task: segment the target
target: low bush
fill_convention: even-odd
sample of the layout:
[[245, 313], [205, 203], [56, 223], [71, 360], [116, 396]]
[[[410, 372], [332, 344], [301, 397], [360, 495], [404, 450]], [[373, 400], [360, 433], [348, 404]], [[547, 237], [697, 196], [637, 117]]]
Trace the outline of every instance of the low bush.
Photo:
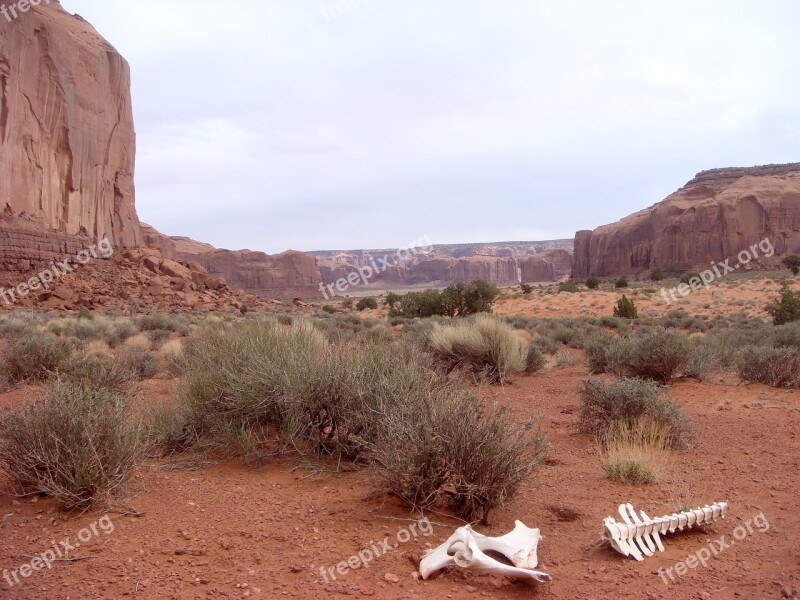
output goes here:
[[48, 333], [32, 335], [16, 336], [10, 339], [1, 362], [0, 367], [4, 377], [9, 383], [15, 384], [44, 381], [52, 373], [58, 371], [71, 354], [73, 346], [66, 340], [60, 339]]
[[595, 277], [589, 277], [586, 281], [585, 283], [588, 289], [597, 289], [600, 287], [601, 281], [599, 278]]
[[579, 287], [577, 283], [571, 281], [567, 281], [559, 284], [558, 288], [558, 292], [576, 293], [579, 292]]
[[356, 310], [361, 311], [368, 309], [378, 309], [378, 304], [376, 299], [371, 297], [366, 297], [360, 299], [356, 305]]
[[625, 288], [629, 287], [629, 282], [627, 277], [625, 276], [620, 276], [615, 282], [615, 288]]
[[503, 383], [509, 375], [523, 371], [526, 366], [526, 349], [511, 327], [499, 320], [487, 315], [479, 315], [472, 319], [460, 322], [452, 326], [438, 327], [431, 332], [429, 339], [430, 350], [434, 357], [448, 372], [458, 369], [463, 369], [474, 374], [479, 378], [494, 383]]
[[135, 384], [136, 377], [126, 366], [119, 361], [97, 356], [85, 355], [72, 356], [62, 364], [60, 376], [63, 381], [91, 388], [103, 388], [119, 394], [131, 394], [136, 391]]
[[649, 277], [651, 281], [662, 281], [665, 277], [663, 272], [660, 268], [656, 267], [651, 270]]
[[84, 509], [104, 502], [111, 496], [122, 494], [132, 475], [141, 451], [139, 427], [130, 421], [127, 400], [108, 389], [56, 380], [48, 386], [40, 402], [26, 405], [4, 417], [0, 423], [0, 469], [5, 472], [18, 494], [26, 495], [39, 493], [54, 497], [66, 509]]
[[170, 314], [158, 313], [149, 315], [145, 315], [136, 319], [136, 324], [140, 331], [166, 330], [172, 332], [176, 332], [184, 335], [188, 333], [188, 321], [180, 316]]
[[624, 422], [631, 426], [638, 420], [646, 418], [664, 428], [665, 435], [669, 437], [672, 447], [685, 447], [688, 443], [688, 421], [681, 408], [665, 394], [662, 388], [655, 382], [637, 379], [623, 379], [613, 383], [606, 383], [599, 379], [588, 379], [583, 381], [580, 389], [581, 405], [579, 416], [579, 429], [583, 432], [592, 434], [602, 440], [613, 427], [618, 427], [619, 422]]
[[773, 347], [761, 345], [753, 345], [739, 351], [736, 362], [737, 371], [741, 378], [749, 382], [766, 384], [778, 388], [800, 388], [800, 349], [793, 347]]
[[540, 370], [547, 364], [547, 360], [540, 347], [535, 341], [531, 341], [528, 347], [525, 368], [526, 373], [531, 374]]
[[689, 350], [687, 338], [678, 332], [667, 330], [656, 330], [638, 335], [629, 339], [626, 356], [623, 364], [629, 375], [634, 377], [653, 380], [662, 383], [669, 383], [673, 376], [685, 366]]
[[514, 424], [507, 407], [488, 409], [476, 395], [460, 393], [452, 389], [442, 389], [400, 405], [387, 412], [376, 449], [379, 453], [378, 474], [383, 488], [403, 499], [418, 510], [426, 510], [443, 501], [465, 520], [473, 521], [479, 517], [486, 523], [490, 509], [506, 505], [516, 494], [519, 489], [546, 460], [548, 448], [544, 435], [536, 429], [537, 418], [518, 426]]
[[122, 369], [129, 372], [136, 378], [140, 380], [144, 380], [152, 378], [163, 369], [157, 358], [152, 352], [136, 346], [129, 346], [119, 350], [115, 359], [115, 363]]

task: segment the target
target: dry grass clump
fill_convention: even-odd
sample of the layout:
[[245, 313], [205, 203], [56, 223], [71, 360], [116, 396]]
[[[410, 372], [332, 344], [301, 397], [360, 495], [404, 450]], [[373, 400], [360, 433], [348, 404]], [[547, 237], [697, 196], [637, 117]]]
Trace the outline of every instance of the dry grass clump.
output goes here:
[[140, 333], [125, 340], [124, 347], [129, 348], [137, 348], [148, 351], [152, 348], [152, 340], [146, 333]]
[[736, 363], [737, 371], [741, 378], [749, 382], [766, 384], [778, 388], [800, 388], [800, 349], [792, 346], [775, 347], [760, 345], [758, 346], [749, 346], [739, 351]]
[[671, 430], [663, 424], [647, 418], [642, 418], [631, 421], [623, 420], [611, 424], [602, 437], [601, 444], [605, 471], [608, 478], [614, 480], [635, 485], [657, 483], [668, 458], [670, 448], [674, 446]]
[[493, 317], [486, 315], [478, 315], [473, 318], [460, 321], [454, 325], [434, 328], [429, 337], [429, 347], [434, 357], [449, 372], [457, 369], [469, 372], [481, 379], [494, 383], [503, 383], [509, 375], [526, 370], [527, 349], [509, 325]]
[[579, 416], [579, 429], [583, 432], [592, 434], [600, 439], [621, 421], [631, 424], [640, 419], [646, 418], [664, 428], [674, 448], [688, 447], [688, 420], [679, 405], [666, 395], [661, 387], [652, 381], [636, 379], [623, 379], [609, 384], [597, 378], [584, 380], [580, 389], [581, 405]]
[[129, 404], [123, 397], [107, 389], [70, 382], [57, 380], [50, 383], [41, 400], [5, 415], [0, 422], [0, 466], [21, 496], [40, 493], [53, 497], [65, 508], [85, 509], [123, 492], [126, 483], [130, 480], [140, 454], [140, 430], [128, 417]]

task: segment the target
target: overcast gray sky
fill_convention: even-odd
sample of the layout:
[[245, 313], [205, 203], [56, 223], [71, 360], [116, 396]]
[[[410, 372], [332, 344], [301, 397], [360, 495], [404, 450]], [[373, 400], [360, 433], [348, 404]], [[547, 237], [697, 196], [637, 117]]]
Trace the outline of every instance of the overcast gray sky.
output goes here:
[[226, 248], [270, 251], [400, 247], [426, 234], [434, 243], [479, 242], [564, 238], [618, 219], [661, 200], [705, 168], [800, 161], [800, 2], [794, 0], [737, 1], [335, 0], [61, 0], [66, 10], [82, 15], [124, 55], [131, 65], [137, 142], [137, 205], [140, 218], [169, 235], [185, 235]]

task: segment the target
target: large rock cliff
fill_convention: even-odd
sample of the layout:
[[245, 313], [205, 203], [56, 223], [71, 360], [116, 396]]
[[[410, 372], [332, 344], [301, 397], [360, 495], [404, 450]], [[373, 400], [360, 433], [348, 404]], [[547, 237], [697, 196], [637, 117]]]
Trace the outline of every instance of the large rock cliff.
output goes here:
[[8, 23], [4, 17], [0, 29], [0, 269], [25, 271], [71, 254], [96, 240], [108, 238], [116, 248], [140, 246], [141, 235], [134, 203], [134, 168], [135, 140], [131, 106], [129, 66], [119, 53], [82, 18], [68, 14], [55, 0], [32, 7]]
[[[578, 231], [575, 239], [573, 277], [579, 280], [588, 276], [608, 276], [640, 273], [657, 266], [666, 272], [678, 273], [697, 268], [707, 268], [711, 262], [733, 257], [762, 240], [769, 238], [777, 255], [800, 252], [800, 163], [747, 168], [717, 169], [701, 172], [685, 186], [658, 204], [629, 216], [616, 223], [600, 227], [592, 231]], [[761, 266], [770, 266], [770, 261], [760, 261]]]

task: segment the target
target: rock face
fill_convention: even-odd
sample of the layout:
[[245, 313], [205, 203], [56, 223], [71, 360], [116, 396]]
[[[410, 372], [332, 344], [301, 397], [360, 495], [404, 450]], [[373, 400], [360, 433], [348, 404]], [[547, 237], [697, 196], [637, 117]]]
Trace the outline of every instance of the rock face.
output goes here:
[[147, 224], [141, 224], [143, 237], [149, 247], [156, 249], [165, 256], [181, 262], [197, 264], [214, 277], [222, 278], [230, 287], [242, 289], [249, 293], [276, 298], [305, 298], [322, 296], [319, 287], [323, 280], [316, 258], [306, 253], [290, 251], [275, 255], [247, 250], [232, 251], [222, 249], [184, 237], [170, 237], [163, 235]]
[[56, 0], [32, 7], [8, 23], [4, 17], [0, 29], [0, 234], [0, 269], [25, 271], [62, 257], [105, 237], [118, 249], [140, 246], [142, 239], [134, 203], [134, 173], [135, 139], [131, 107], [129, 65], [85, 20], [65, 12]]
[[[701, 172], [685, 186], [658, 204], [629, 216], [616, 223], [600, 227], [592, 231], [578, 231], [575, 239], [573, 277], [580, 280], [589, 276], [609, 276], [640, 273], [655, 267], [673, 273], [709, 267], [710, 263], [736, 257], [740, 252], [765, 239], [769, 239], [777, 255], [800, 252], [800, 163], [747, 168], [717, 169]], [[760, 258], [747, 266], [772, 266], [780, 260]]]
[[556, 281], [571, 273], [573, 265], [573, 258], [571, 254], [565, 250], [549, 250], [540, 254], [529, 257], [521, 263], [521, 283], [544, 282], [549, 282]]
[[374, 250], [322, 251], [310, 253], [319, 258], [321, 270], [327, 284], [337, 280], [381, 257], [385, 258], [393, 264], [372, 278], [370, 282], [381, 282], [388, 286], [420, 285], [428, 283], [447, 283], [485, 279], [498, 285], [514, 285], [519, 283], [522, 264], [532, 255], [541, 255], [547, 260], [556, 263], [555, 271], [559, 277], [570, 272], [572, 263], [571, 254], [573, 240], [554, 240], [539, 242], [510, 242], [500, 243], [435, 245], [414, 254], [405, 255], [403, 261], [397, 260], [398, 251], [387, 249]]

